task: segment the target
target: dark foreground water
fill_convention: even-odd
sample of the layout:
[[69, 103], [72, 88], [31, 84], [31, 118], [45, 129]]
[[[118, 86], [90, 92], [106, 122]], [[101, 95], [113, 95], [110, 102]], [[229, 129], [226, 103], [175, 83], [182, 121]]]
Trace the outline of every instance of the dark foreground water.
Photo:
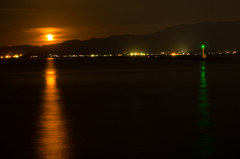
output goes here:
[[73, 158], [86, 159], [103, 157], [107, 159], [124, 158], [135, 158], [139, 159], [156, 158], [240, 158], [240, 64], [240, 58], [235, 58], [231, 61], [213, 61], [199, 62], [192, 60], [129, 59], [91, 59], [34, 59], [0, 60], [0, 119], [1, 123], [0, 136], [1, 149], [0, 158], [69, 159]]

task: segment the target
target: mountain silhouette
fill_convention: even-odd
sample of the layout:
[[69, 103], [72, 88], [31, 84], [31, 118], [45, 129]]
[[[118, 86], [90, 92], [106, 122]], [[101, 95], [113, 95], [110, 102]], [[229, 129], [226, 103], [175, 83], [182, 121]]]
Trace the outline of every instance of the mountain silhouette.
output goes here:
[[189, 25], [185, 24], [179, 25], [172, 27], [166, 29], [155, 33], [143, 35], [129, 35], [116, 36], [116, 35], [106, 38], [94, 38], [87, 40], [83, 40], [83, 41], [75, 39], [56, 44], [40, 46], [35, 46], [27, 45], [8, 47], [0, 47], [0, 55], [13, 54], [35, 54], [41, 57], [45, 56], [47, 54], [57, 54], [61, 55], [74, 54], [80, 55], [81, 54], [85, 55], [88, 54], [119, 54], [133, 52], [138, 52], [155, 53], [163, 51], [184, 51], [201, 52], [201, 45], [204, 44], [206, 49], [205, 50], [209, 52], [216, 51], [228, 50], [232, 50], [240, 51], [240, 21], [238, 22], [208, 22]]

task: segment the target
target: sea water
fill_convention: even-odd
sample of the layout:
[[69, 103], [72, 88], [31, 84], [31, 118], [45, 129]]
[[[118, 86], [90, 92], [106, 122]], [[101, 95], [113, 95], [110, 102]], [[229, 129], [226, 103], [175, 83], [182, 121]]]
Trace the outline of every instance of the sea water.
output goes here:
[[200, 61], [191, 60], [119, 58], [88, 58], [50, 59], [10, 59], [0, 60], [0, 85], [1, 155], [5, 158], [55, 158], [59, 159], [74, 158], [88, 159], [101, 157], [108, 158], [177, 158], [181, 157], [188, 158], [239, 158], [240, 110], [239, 104], [240, 88], [240, 58], [234, 58], [230, 61]]

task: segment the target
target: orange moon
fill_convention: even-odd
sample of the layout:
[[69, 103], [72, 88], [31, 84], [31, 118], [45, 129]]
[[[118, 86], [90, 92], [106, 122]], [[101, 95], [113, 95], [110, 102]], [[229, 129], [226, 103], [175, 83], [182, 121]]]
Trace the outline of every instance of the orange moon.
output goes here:
[[47, 37], [49, 41], [53, 40], [53, 36], [50, 34], [48, 34]]

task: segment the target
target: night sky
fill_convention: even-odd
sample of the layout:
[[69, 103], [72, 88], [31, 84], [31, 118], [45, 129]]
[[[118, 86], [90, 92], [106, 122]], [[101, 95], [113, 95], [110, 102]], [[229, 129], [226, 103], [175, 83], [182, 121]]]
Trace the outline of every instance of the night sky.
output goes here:
[[[47, 45], [73, 39], [86, 40], [95, 37], [95, 38], [108, 37], [112, 35], [135, 34], [146, 34], [156, 32], [175, 25], [182, 24], [191, 24], [205, 22], [230, 21], [240, 21], [240, 0], [153, 0], [123, 0], [119, 1], [109, 0], [1, 0], [0, 5], [0, 46], [8, 46], [29, 44], [32, 45]], [[46, 37], [47, 34], [52, 34], [54, 37], [52, 41], [48, 41]]]

